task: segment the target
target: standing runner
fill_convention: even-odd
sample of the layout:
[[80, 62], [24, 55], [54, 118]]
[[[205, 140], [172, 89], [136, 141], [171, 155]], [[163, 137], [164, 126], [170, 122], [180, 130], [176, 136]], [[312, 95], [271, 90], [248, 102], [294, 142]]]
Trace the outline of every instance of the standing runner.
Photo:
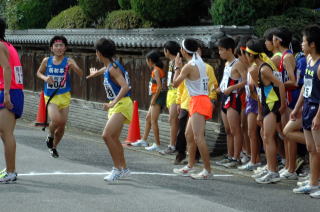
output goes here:
[[50, 119], [49, 130], [49, 134], [46, 139], [46, 143], [50, 153], [52, 157], [56, 158], [59, 157], [57, 147], [63, 137], [68, 116], [69, 111], [69, 107], [71, 100], [71, 80], [69, 71], [71, 70], [76, 72], [76, 74], [81, 78], [83, 74], [81, 70], [73, 59], [65, 56], [65, 52], [67, 49], [67, 40], [64, 36], [60, 35], [55, 35], [50, 41], [50, 48], [54, 56], [44, 58], [37, 72], [37, 76], [44, 81], [44, 89], [45, 99], [47, 106], [48, 115]]
[[9, 43], [5, 41], [5, 32], [6, 24], [4, 20], [0, 18], [0, 118], [0, 135], [4, 145], [4, 149], [6, 165], [6, 170], [1, 171], [0, 178], [0, 183], [6, 183], [15, 182], [17, 179], [17, 174], [15, 169], [16, 149], [16, 141], [14, 135], [14, 131], [16, 123], [16, 119], [20, 118], [22, 114], [23, 110], [24, 99], [23, 88], [23, 76], [22, 67], [20, 61], [19, 56], [15, 48]]
[[104, 74], [104, 86], [106, 91], [107, 97], [111, 102], [104, 104], [104, 108], [108, 113], [108, 120], [103, 131], [102, 137], [110, 152], [114, 165], [110, 174], [105, 177], [104, 180], [109, 181], [115, 181], [121, 177], [130, 176], [130, 171], [126, 165], [123, 148], [119, 139], [124, 123], [129, 124], [132, 118], [133, 105], [130, 96], [131, 96], [129, 76], [127, 72], [119, 61], [115, 61], [114, 58], [116, 51], [115, 43], [111, 39], [101, 38], [95, 43], [96, 54], [99, 61], [103, 63], [105, 67], [99, 70], [92, 68], [90, 70], [90, 74], [87, 79]]
[[187, 175], [192, 172], [195, 161], [196, 148], [198, 147], [200, 154], [204, 164], [204, 169], [200, 173], [189, 175], [194, 179], [208, 179], [211, 175], [211, 167], [209, 154], [204, 134], [205, 130], [205, 120], [212, 118], [212, 104], [208, 96], [208, 78], [206, 72], [206, 66], [199, 54], [197, 52], [199, 45], [195, 39], [186, 39], [182, 41], [181, 55], [189, 62], [182, 67], [182, 61], [179, 54], [179, 52], [176, 58], [175, 65], [176, 72], [174, 77], [173, 86], [176, 87], [185, 80], [189, 95], [191, 98], [189, 109], [190, 118], [187, 123], [186, 134], [189, 150], [189, 156], [188, 165], [182, 168], [172, 170], [176, 173], [184, 175]]

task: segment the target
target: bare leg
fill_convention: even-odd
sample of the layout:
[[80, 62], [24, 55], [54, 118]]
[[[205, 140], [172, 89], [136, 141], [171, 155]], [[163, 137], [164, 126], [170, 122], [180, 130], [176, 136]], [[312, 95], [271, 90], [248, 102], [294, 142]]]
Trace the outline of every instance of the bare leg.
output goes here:
[[268, 170], [273, 172], [277, 172], [277, 161], [276, 156], [277, 152], [276, 143], [274, 137], [276, 130], [276, 116], [275, 114], [271, 112], [264, 118], [263, 123], [263, 135], [266, 149], [267, 160]]
[[221, 114], [222, 120], [224, 125], [227, 138], [227, 147], [228, 155], [229, 157], [233, 157], [234, 153], [234, 140], [232, 135], [231, 132], [227, 117], [227, 114], [222, 111], [221, 110]]
[[2, 141], [3, 139], [4, 148], [7, 172], [13, 173], [15, 170], [16, 148], [16, 141], [14, 136], [13, 133], [16, 123], [16, 121], [15, 117], [13, 113], [6, 109], [1, 109], [0, 112], [0, 130]]
[[185, 135], [187, 142], [187, 147], [189, 155], [188, 160], [188, 165], [189, 167], [193, 167], [195, 163], [195, 158], [197, 147], [195, 141], [193, 132], [191, 123], [191, 119], [189, 117], [186, 128]]
[[257, 114], [253, 113], [249, 113], [247, 117], [248, 121], [248, 134], [250, 139], [251, 155], [251, 163], [255, 164], [259, 162], [260, 162], [259, 150], [259, 146], [257, 136]]
[[159, 147], [160, 143], [160, 140], [159, 133], [158, 120], [160, 113], [161, 108], [160, 105], [156, 104], [151, 106], [151, 125], [154, 135], [156, 143]]
[[243, 133], [243, 151], [250, 155], [251, 153], [250, 144], [250, 140], [248, 134], [248, 128], [247, 115], [245, 114], [245, 110], [242, 110], [241, 113], [241, 130]]
[[230, 108], [227, 110], [227, 114], [228, 122], [230, 127], [231, 133], [234, 139], [234, 152], [233, 157], [238, 160], [239, 158], [240, 160], [240, 153], [242, 149], [242, 136], [240, 124], [240, 115], [237, 111], [232, 108]]
[[178, 129], [179, 129], [179, 122], [178, 117], [177, 106], [176, 104], [172, 104], [169, 110], [169, 120], [171, 128], [170, 129], [170, 144], [171, 146], [175, 146], [176, 145]]
[[150, 105], [146, 118], [146, 123], [144, 133], [142, 139], [146, 141], [150, 132], [151, 128], [151, 107]]

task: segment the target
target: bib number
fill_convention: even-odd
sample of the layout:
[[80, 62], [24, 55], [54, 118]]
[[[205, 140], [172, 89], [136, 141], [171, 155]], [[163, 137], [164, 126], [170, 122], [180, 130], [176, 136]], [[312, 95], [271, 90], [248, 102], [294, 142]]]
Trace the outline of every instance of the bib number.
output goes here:
[[283, 81], [282, 77], [282, 73], [277, 71], [273, 71], [273, 75], [281, 82]]
[[306, 98], [310, 97], [312, 92], [312, 83], [313, 85], [312, 79], [304, 79], [304, 91], [303, 96]]
[[16, 84], [23, 84], [23, 73], [22, 66], [15, 66], [14, 68], [15, 80]]
[[[47, 89], [58, 89], [59, 87], [59, 86], [63, 80], [64, 78], [64, 76], [57, 76], [47, 75], [52, 78], [53, 78], [54, 82], [52, 85], [51, 85], [47, 83]], [[64, 83], [64, 85], [59, 88], [66, 88], [66, 83]]]
[[208, 93], [208, 78], [203, 78], [202, 81], [203, 91]]
[[107, 98], [111, 100], [115, 98], [116, 97], [115, 93], [110, 84], [106, 83], [104, 83], [105, 90], [106, 92]]

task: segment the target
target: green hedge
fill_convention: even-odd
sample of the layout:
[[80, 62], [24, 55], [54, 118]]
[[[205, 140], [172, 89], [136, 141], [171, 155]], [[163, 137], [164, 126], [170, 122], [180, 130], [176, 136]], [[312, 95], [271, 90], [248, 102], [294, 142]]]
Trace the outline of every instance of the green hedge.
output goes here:
[[100, 19], [100, 18], [104, 18], [106, 13], [109, 11], [110, 11], [114, 10], [118, 8], [118, 4], [117, 0], [78, 0], [79, 4], [79, 5], [83, 10], [86, 16], [96, 21]]
[[286, 11], [283, 15], [276, 16], [272, 16], [270, 17], [257, 20], [255, 26], [255, 32], [258, 36], [262, 36], [265, 31], [270, 28], [281, 26], [285, 26], [290, 29], [295, 36], [301, 36], [301, 32], [305, 26], [315, 23], [320, 23], [320, 12], [311, 9], [303, 8], [298, 8], [294, 7], [296, 8], [291, 8]]
[[50, 19], [51, 15], [50, 14], [50, 6], [49, 8], [46, 1], [23, 0], [7, 0], [5, 10], [5, 15], [8, 26], [11, 29], [18, 29], [41, 28], [45, 28], [46, 24]]
[[90, 24], [90, 20], [87, 17], [80, 6], [75, 6], [63, 11], [56, 16], [51, 19], [46, 28], [50, 29], [55, 28], [85, 28]]
[[106, 28], [115, 29], [124, 29], [141, 28], [150, 27], [153, 25], [149, 22], [146, 22], [142, 20], [142, 19], [135, 11], [131, 10], [116, 10], [108, 14], [105, 20], [105, 26]]
[[127, 10], [131, 9], [131, 5], [130, 0], [118, 0], [118, 3], [121, 9], [126, 10]]
[[131, 5], [133, 10], [138, 14], [145, 20], [150, 21], [155, 24], [162, 27], [173, 26], [190, 25], [199, 23], [199, 19], [203, 13], [206, 13], [208, 9], [204, 9], [204, 5], [207, 3], [203, 0], [172, 0], [168, 1], [160, 0], [131, 0]]

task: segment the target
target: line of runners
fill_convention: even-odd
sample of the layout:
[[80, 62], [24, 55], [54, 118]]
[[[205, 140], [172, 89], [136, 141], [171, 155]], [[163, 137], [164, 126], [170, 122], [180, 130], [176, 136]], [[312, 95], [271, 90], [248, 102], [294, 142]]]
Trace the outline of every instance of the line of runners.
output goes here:
[[[221, 38], [217, 44], [221, 58], [226, 61], [222, 80], [219, 87], [212, 67], [204, 62], [201, 57], [202, 42], [194, 39], [184, 39], [180, 45], [174, 41], [168, 41], [164, 46], [164, 56], [170, 60], [168, 72], [164, 71], [164, 66], [157, 51], [151, 51], [146, 56], [146, 63], [152, 70], [149, 88], [151, 99], [150, 107], [146, 119], [146, 128], [142, 139], [132, 146], [145, 146], [147, 150], [168, 154], [177, 153], [175, 164], [180, 164], [186, 157], [186, 148], [189, 155], [187, 166], [172, 170], [176, 173], [190, 176], [195, 179], [208, 179], [211, 175], [210, 157], [205, 139], [205, 121], [211, 118], [217, 104], [217, 94], [221, 95], [221, 114], [227, 136], [228, 155], [216, 164], [229, 168], [236, 167], [243, 170], [255, 170], [254, 178], [257, 183], [273, 183], [285, 179], [297, 179], [296, 166], [297, 143], [305, 143], [310, 156], [310, 176], [307, 181], [299, 182], [299, 186], [292, 191], [296, 193], [312, 193], [311, 197], [319, 197], [320, 145], [319, 134], [320, 116], [319, 107], [320, 93], [318, 89], [320, 85], [320, 30], [319, 26], [309, 26], [303, 31], [302, 52], [299, 48], [299, 44], [291, 48], [293, 42], [291, 32], [283, 27], [267, 30], [263, 39], [253, 39], [249, 37], [241, 37], [236, 41], [229, 37]], [[105, 126], [102, 137], [110, 151], [114, 164], [111, 174], [104, 178], [108, 181], [113, 181], [131, 174], [126, 165], [123, 148], [119, 139], [123, 124], [130, 122], [132, 113], [131, 87], [128, 73], [115, 57], [116, 49], [115, 44], [111, 39], [101, 38], [95, 44], [96, 56], [105, 66], [99, 70], [91, 67], [88, 79], [104, 74], [104, 85], [107, 97], [110, 101], [103, 106], [108, 112], [108, 120]], [[65, 36], [54, 36], [49, 43], [53, 56], [44, 59], [37, 72], [37, 76], [44, 81], [45, 98], [48, 103], [48, 115], [50, 119], [49, 132], [46, 142], [52, 157], [59, 157], [57, 147], [63, 136], [71, 98], [70, 92], [71, 88], [70, 71], [74, 71], [80, 77], [84, 74], [74, 60], [64, 56], [68, 44]], [[6, 164], [6, 169], [1, 172], [0, 182], [14, 182], [18, 178], [15, 169], [15, 139], [13, 135], [16, 119], [21, 117], [23, 106], [23, 73], [18, 54], [12, 45], [5, 41], [5, 22], [0, 18], [0, 133], [4, 144]], [[160, 151], [158, 119], [161, 109], [166, 106], [169, 110], [171, 131], [170, 136], [170, 144], [166, 150]], [[258, 128], [266, 155], [267, 165], [261, 168]], [[194, 164], [201, 157], [205, 168], [199, 173], [192, 173]], [[151, 128], [155, 136], [155, 143], [149, 147], [146, 141]], [[277, 153], [283, 156], [284, 166], [280, 171], [277, 161]], [[241, 151], [251, 158], [241, 166]], [[284, 151], [280, 149], [282, 140]]]

